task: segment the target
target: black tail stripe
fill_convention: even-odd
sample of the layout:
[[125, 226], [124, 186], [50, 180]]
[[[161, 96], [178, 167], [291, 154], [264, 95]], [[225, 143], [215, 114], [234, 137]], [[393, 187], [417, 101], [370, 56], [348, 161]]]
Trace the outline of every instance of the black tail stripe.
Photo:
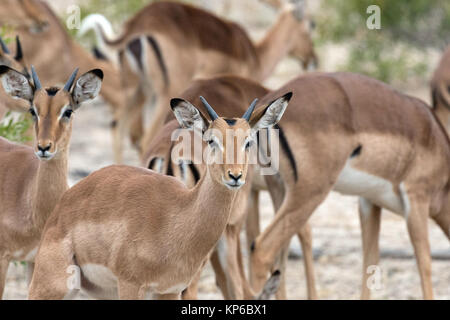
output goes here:
[[149, 163], [148, 167], [146, 168], [151, 169], [152, 169], [157, 159], [155, 156], [154, 159], [153, 157]]
[[282, 149], [285, 153], [291, 165], [294, 174], [294, 178], [296, 182], [298, 180], [298, 176], [296, 163], [295, 158], [290, 147], [285, 135], [284, 132], [281, 127], [278, 124], [274, 126], [274, 128], [279, 130], [279, 138], [281, 145]]
[[166, 86], [169, 84], [168, 73], [166, 65], [165, 65], [161, 50], [156, 40], [151, 36], [147, 36], [147, 39], [155, 53], [156, 56], [164, 78], [164, 82]]
[[129, 42], [127, 46], [130, 51], [133, 55], [138, 63], [139, 69], [142, 70], [143, 70], [142, 51], [142, 46], [141, 42], [139, 38], [136, 38]]
[[191, 171], [195, 181], [195, 184], [197, 184], [197, 183], [200, 179], [200, 175], [195, 165], [191, 162], [188, 164], [190, 171]]

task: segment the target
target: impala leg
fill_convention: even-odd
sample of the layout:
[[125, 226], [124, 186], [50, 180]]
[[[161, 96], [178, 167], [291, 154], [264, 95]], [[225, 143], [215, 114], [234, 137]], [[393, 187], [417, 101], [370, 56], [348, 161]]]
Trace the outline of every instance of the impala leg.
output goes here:
[[154, 297], [157, 300], [179, 300], [181, 295], [180, 293], [176, 293], [174, 294], [155, 294]]
[[136, 300], [140, 299], [143, 295], [140, 295], [140, 286], [134, 283], [132, 283], [128, 281], [120, 279], [118, 282], [118, 289], [119, 299], [122, 300]]
[[234, 225], [227, 225], [223, 236], [225, 245], [219, 245], [217, 249], [218, 250], [219, 260], [223, 265], [222, 266], [225, 275], [227, 286], [228, 298], [234, 300], [243, 299], [243, 279], [241, 278], [241, 274], [238, 256], [239, 244], [238, 246], [239, 236], [239, 232], [240, 228]]
[[4, 258], [3, 257], [0, 261], [0, 299], [2, 299], [4, 290], [6, 283], [6, 277], [9, 265], [9, 260]]
[[156, 107], [152, 113], [151, 117], [150, 124], [145, 130], [144, 136], [141, 141], [141, 146], [140, 150], [145, 150], [147, 146], [151, 143], [153, 139], [163, 126], [165, 124], [167, 116], [169, 113], [170, 108], [168, 108], [170, 97], [175, 96], [167, 93], [159, 93], [157, 97]]
[[[324, 183], [321, 188], [313, 187], [314, 193], [309, 193], [303, 190], [295, 194], [304, 195], [299, 198], [298, 196], [294, 198], [289, 195], [276, 215], [274, 221], [257, 237], [251, 259], [251, 279], [252, 289], [256, 292], [261, 291], [266, 281], [270, 271], [280, 250], [288, 244], [292, 236], [294, 235], [302, 228], [318, 205], [325, 199], [332, 185]], [[311, 188], [306, 185], [302, 185], [301, 188]]]
[[33, 262], [27, 262], [26, 269], [26, 278], [28, 286], [30, 285], [32, 278], [33, 273], [34, 271], [35, 263]]
[[[74, 263], [72, 257], [68, 257], [66, 253], [68, 252], [67, 248], [63, 248], [63, 241], [59, 240], [48, 242], [43, 239], [37, 256], [35, 262], [35, 267], [32, 278], [29, 291], [29, 299], [34, 300], [50, 300], [71, 299], [75, 297], [81, 287], [76, 285], [81, 283], [81, 273], [78, 267]], [[52, 234], [49, 231], [47, 235]]]
[[307, 293], [308, 299], [313, 300], [317, 299], [317, 293], [315, 284], [314, 267], [314, 263], [312, 245], [312, 236], [311, 227], [308, 222], [303, 228], [301, 228], [297, 235], [299, 239], [302, 249], [306, 279], [307, 283]]
[[182, 292], [181, 296], [182, 300], [196, 300], [198, 299], [197, 295], [198, 291], [198, 285], [201, 275], [203, 268], [201, 268], [192, 280], [189, 286]]
[[424, 299], [433, 299], [433, 294], [431, 276], [431, 258], [429, 241], [428, 236], [428, 223], [427, 219], [429, 214], [429, 202], [418, 197], [410, 197], [411, 209], [407, 217], [407, 225], [410, 238], [413, 245], [420, 277]]
[[144, 105], [146, 101], [146, 97], [141, 88], [136, 94], [134, 101], [134, 105], [130, 109], [131, 114], [129, 115], [130, 119], [129, 132], [130, 139], [134, 147], [138, 150], [140, 150], [141, 146], [140, 142], [142, 138], [144, 133], [143, 124], [143, 119]]
[[279, 300], [286, 300], [287, 298], [286, 287], [286, 271], [287, 263], [289, 252], [290, 243], [289, 243], [280, 251], [277, 263], [273, 269], [276, 270], [280, 270], [281, 272], [280, 278], [279, 287], [276, 293], [275, 294], [276, 299]]
[[[215, 274], [216, 284], [219, 288], [220, 289], [225, 300], [229, 300], [230, 296], [228, 292], [227, 283], [225, 273], [219, 258], [219, 254], [217, 249], [215, 250], [214, 250], [211, 256], [210, 261], [213, 268]], [[218, 240], [221, 241], [223, 240]]]
[[259, 190], [251, 190], [249, 197], [248, 206], [248, 210], [245, 228], [246, 236], [246, 240], [248, 256], [250, 259], [251, 246], [256, 238], [260, 233], [259, 209]]
[[369, 277], [368, 268], [372, 265], [377, 265], [379, 261], [379, 238], [381, 214], [381, 208], [372, 204], [363, 198], [359, 198], [359, 213], [360, 219], [362, 240], [363, 256], [362, 284], [361, 299], [365, 300], [370, 299], [370, 289], [367, 282]]

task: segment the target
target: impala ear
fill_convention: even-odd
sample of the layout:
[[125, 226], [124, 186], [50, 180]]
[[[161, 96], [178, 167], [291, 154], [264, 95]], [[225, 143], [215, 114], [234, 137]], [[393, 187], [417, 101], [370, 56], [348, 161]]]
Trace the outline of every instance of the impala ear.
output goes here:
[[202, 115], [198, 109], [188, 101], [179, 98], [175, 98], [170, 101], [171, 107], [177, 120], [182, 128], [193, 130], [196, 129], [204, 131], [208, 128], [208, 123], [206, 119]]
[[0, 65], [0, 79], [5, 92], [14, 98], [18, 98], [26, 100], [32, 103], [34, 96], [34, 88], [28, 80], [26, 76], [19, 72], [5, 65]]
[[103, 78], [103, 74], [102, 70], [98, 69], [94, 69], [84, 74], [77, 80], [75, 85], [72, 90], [72, 96], [77, 108], [82, 103], [86, 101], [94, 99], [100, 91], [102, 83]]
[[288, 92], [288, 93], [277, 99], [273, 101], [266, 107], [258, 112], [255, 112], [254, 116], [251, 118], [250, 123], [253, 132], [266, 128], [270, 128], [279, 122], [284, 113], [289, 102], [292, 96], [292, 92]]

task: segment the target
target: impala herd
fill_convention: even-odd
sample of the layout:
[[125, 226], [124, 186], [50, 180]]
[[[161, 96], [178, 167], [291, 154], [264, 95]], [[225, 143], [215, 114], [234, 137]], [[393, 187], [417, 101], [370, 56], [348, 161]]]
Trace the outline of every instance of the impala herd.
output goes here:
[[[43, 0], [3, 0], [0, 4], [0, 24], [10, 26], [17, 36], [13, 50], [0, 38], [0, 119], [9, 111], [28, 112], [34, 123], [33, 148], [0, 138], [0, 298], [3, 292], [10, 261], [26, 261], [30, 280], [29, 299], [72, 299], [80, 290], [97, 299], [196, 299], [198, 282], [204, 265], [210, 261], [224, 299], [286, 299], [286, 259], [291, 238], [297, 234], [301, 243], [304, 259], [308, 299], [317, 299], [314, 273], [311, 229], [307, 220], [331, 191], [358, 196], [363, 254], [361, 299], [370, 299], [367, 268], [378, 264], [381, 209], [385, 208], [404, 218], [416, 258], [424, 299], [432, 299], [431, 260], [428, 232], [428, 217], [432, 218], [450, 240], [450, 143], [446, 130], [450, 128], [450, 50], [446, 51], [431, 81], [432, 106], [397, 91], [380, 81], [352, 73], [306, 73], [271, 91], [259, 84], [271, 75], [278, 62], [289, 55], [299, 60], [305, 70], [318, 64], [311, 37], [312, 22], [306, 14], [304, 0], [265, 1], [280, 12], [276, 22], [259, 42], [253, 42], [241, 26], [190, 5], [166, 1], [149, 4], [126, 22], [120, 35], [115, 36], [108, 21], [99, 13], [86, 17], [81, 26], [80, 34], [94, 29], [99, 46], [94, 55], [87, 52], [68, 35], [59, 19]], [[94, 172], [69, 189], [68, 182], [68, 158], [73, 118], [82, 104], [100, 95], [110, 106], [113, 120], [111, 124], [115, 164]], [[259, 225], [258, 194], [268, 190], [276, 213], [271, 223], [261, 233]], [[127, 136], [140, 154], [142, 167], [121, 165], [123, 144]], [[185, 150], [176, 157], [174, 151], [179, 150], [181, 130], [190, 139], [200, 141], [201, 159]], [[264, 174], [263, 158], [270, 154], [269, 165], [278, 164], [273, 174]], [[248, 262], [243, 261], [240, 233], [245, 230]], [[79, 277], [79, 286], [68, 286], [69, 268]], [[254, 154], [258, 155], [259, 162], [251, 161]]]

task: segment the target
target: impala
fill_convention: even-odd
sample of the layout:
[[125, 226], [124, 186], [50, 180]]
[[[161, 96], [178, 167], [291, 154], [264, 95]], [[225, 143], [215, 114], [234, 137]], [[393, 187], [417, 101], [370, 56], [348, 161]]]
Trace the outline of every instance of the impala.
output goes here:
[[[18, 35], [16, 38], [16, 51], [14, 57], [12, 54], [6, 44], [0, 36], [0, 65], [3, 65], [19, 70], [28, 76], [27, 67], [23, 57], [23, 53], [20, 41]], [[27, 102], [19, 99], [13, 99], [2, 90], [0, 90], [0, 120], [2, 119], [8, 110], [21, 111], [27, 108]]]
[[[64, 84], [66, 75], [73, 71], [78, 66], [81, 73], [92, 69], [99, 68], [103, 70], [105, 77], [100, 93], [111, 108], [112, 118], [111, 126], [113, 137], [113, 144], [116, 144], [117, 132], [116, 120], [125, 102], [119, 70], [110, 62], [102, 59], [98, 59], [85, 50], [70, 37], [59, 19], [46, 2], [39, 0], [28, 0], [24, 1], [9, 0], [0, 2], [0, 13], [9, 12], [5, 17], [0, 14], [0, 24], [13, 24], [15, 33], [19, 34], [23, 45], [23, 50], [27, 63], [34, 65], [39, 72], [40, 80], [46, 83]], [[23, 16], [37, 22], [31, 26], [23, 19], [19, 18]], [[35, 24], [45, 24], [45, 28], [37, 28]], [[14, 6], [7, 6], [9, 2], [18, 4]], [[129, 77], [127, 82], [134, 82], [133, 78]]]
[[[268, 104], [266, 108], [250, 127], [249, 122], [255, 104], [251, 105], [241, 118], [233, 118], [233, 125], [217, 115], [211, 106], [203, 99], [210, 121], [188, 101], [177, 98], [171, 100], [171, 107], [182, 128], [199, 131], [209, 146], [206, 158], [208, 170], [193, 189], [189, 189], [178, 180], [147, 169], [127, 166], [110, 166], [93, 173], [65, 193], [47, 223], [38, 253], [30, 290], [30, 299], [55, 299], [68, 298], [78, 291], [76, 287], [67, 288], [68, 267], [81, 269], [79, 273], [81, 287], [93, 296], [126, 299], [144, 298], [149, 293], [160, 299], [177, 299], [201, 268], [207, 256], [216, 244], [223, 232], [229, 219], [235, 198], [239, 189], [245, 184], [248, 166], [248, 146], [258, 130], [275, 125], [285, 110], [292, 94], [288, 93]], [[237, 158], [227, 159], [229, 149], [234, 150]], [[236, 159], [244, 159], [243, 163], [237, 163]], [[233, 133], [230, 138], [224, 133]]]
[[[263, 190], [269, 190], [277, 210], [284, 196], [283, 187], [277, 184], [267, 186], [259, 172], [255, 172], [247, 183], [252, 188], [242, 188], [239, 193], [223, 236], [212, 255], [211, 260], [216, 276], [216, 281], [226, 299], [237, 299], [248, 298], [252, 295], [243, 270], [239, 235], [243, 225], [250, 219], [246, 226], [248, 249], [250, 249], [250, 244], [259, 233], [258, 204], [259, 192]], [[199, 104], [198, 95], [202, 95], [215, 106], [216, 111], [225, 117], [230, 117], [234, 114], [245, 112], [241, 106], [250, 104], [252, 97], [262, 97], [269, 92], [266, 88], [251, 80], [236, 76], [218, 76], [213, 78], [195, 81], [180, 96], [185, 99]], [[149, 146], [144, 149], [144, 166], [158, 172], [177, 177], [190, 188], [194, 186], [205, 173], [206, 167], [199, 161], [190, 158], [180, 157], [186, 161], [178, 161], [171, 156], [177, 142], [172, 142], [172, 133], [180, 127], [176, 120], [172, 120], [165, 125]], [[298, 232], [304, 255], [305, 270], [308, 287], [308, 298], [313, 299], [317, 297], [314, 281], [312, 242], [309, 224]], [[182, 297], [196, 298], [196, 284], [194, 280], [186, 293]], [[283, 276], [278, 293], [277, 298], [286, 298], [284, 283]], [[292, 152], [287, 141], [281, 141], [282, 151], [287, 154]], [[283, 265], [281, 265], [281, 277], [285, 274]], [[247, 210], [251, 210], [248, 216]], [[279, 131], [283, 129], [278, 126]], [[195, 154], [192, 149], [191, 154]]]
[[[127, 22], [121, 35], [113, 40], [105, 30], [113, 29], [103, 16], [97, 14], [86, 18], [81, 27], [82, 33], [93, 28], [106, 45], [117, 50], [129, 103], [120, 119], [119, 133], [123, 135], [129, 126], [131, 140], [138, 149], [146, 148], [151, 140], [163, 125], [168, 112], [166, 107], [170, 98], [179, 94], [188, 87], [192, 79], [224, 73], [229, 73], [244, 76], [250, 76], [259, 82], [270, 76], [275, 67], [282, 58], [289, 54], [301, 60], [305, 67], [311, 63], [315, 65], [317, 61], [309, 31], [309, 20], [304, 19], [303, 2], [296, 1], [285, 5], [277, 21], [260, 42], [254, 44], [247, 34], [239, 25], [222, 19], [206, 11], [189, 5], [172, 2], [157, 2], [149, 4]], [[151, 122], [143, 139], [142, 105], [157, 98], [157, 106], [152, 109]], [[140, 79], [139, 86], [125, 80], [129, 77]], [[116, 160], [120, 160], [121, 148], [115, 150]], [[101, 48], [106, 46], [100, 43]]]
[[366, 284], [368, 276], [367, 267], [378, 263], [379, 257], [378, 244], [381, 208], [386, 208], [404, 217], [416, 257], [424, 298], [433, 299], [431, 276], [431, 261], [428, 234], [427, 218], [432, 217], [449, 238], [450, 234], [450, 149], [448, 136], [430, 108], [423, 101], [401, 94], [381, 82], [359, 75], [346, 73], [324, 74], [318, 73], [297, 78], [262, 98], [261, 105], [281, 92], [292, 91], [294, 95], [289, 108], [280, 124], [293, 152], [290, 157], [283, 156], [279, 166], [290, 166], [289, 170], [280, 169], [281, 175], [286, 184], [286, 196], [272, 223], [258, 236], [253, 246], [251, 281], [254, 290], [260, 288], [280, 251], [306, 222], [314, 210], [326, 197], [331, 190], [346, 194], [359, 196], [359, 208], [362, 234], [363, 256], [363, 275], [362, 298], [369, 298], [370, 292]]
[[0, 66], [0, 80], [5, 91], [14, 98], [19, 98], [28, 102], [28, 109], [33, 118], [36, 135], [36, 143], [35, 148], [19, 145], [0, 138], [0, 297], [2, 296], [9, 262], [13, 260], [28, 261], [32, 273], [34, 258], [45, 222], [64, 191], [68, 189], [67, 180], [67, 160], [72, 124], [72, 114], [79, 108], [82, 103], [95, 97], [100, 89], [103, 74], [100, 70], [96, 69], [84, 74], [75, 82], [76, 70], [72, 75], [63, 88], [53, 87], [43, 88], [33, 66], [32, 71], [33, 84], [31, 84], [25, 75], [6, 66]]
[[445, 51], [433, 75], [431, 82], [431, 88], [432, 106], [437, 116], [448, 132], [450, 128], [450, 46]]

